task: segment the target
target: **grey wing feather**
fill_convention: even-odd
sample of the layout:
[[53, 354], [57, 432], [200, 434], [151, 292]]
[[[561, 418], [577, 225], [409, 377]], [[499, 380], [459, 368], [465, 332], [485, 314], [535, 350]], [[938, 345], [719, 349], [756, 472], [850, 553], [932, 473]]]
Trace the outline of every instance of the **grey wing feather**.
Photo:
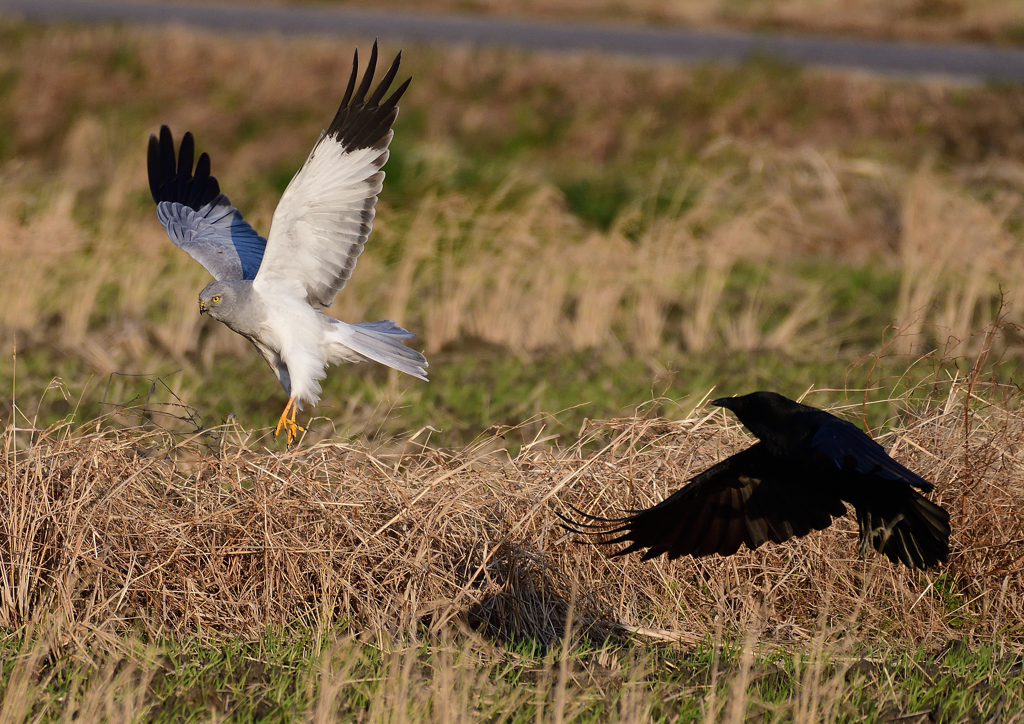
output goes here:
[[157, 204], [157, 216], [172, 241], [200, 263], [218, 280], [252, 280], [259, 270], [267, 242], [243, 219], [242, 215], [219, 190], [218, 182], [210, 173], [209, 155], [202, 154], [193, 174], [192, 163], [194, 143], [191, 133], [186, 133], [182, 140], [179, 156], [175, 158], [173, 138], [167, 126], [162, 126], [159, 140], [151, 134], [149, 145], [148, 167], [151, 192]]
[[240, 212], [231, 205], [227, 197], [221, 193], [212, 203], [195, 210], [179, 203], [164, 201], [157, 205], [157, 215], [173, 243], [186, 252], [207, 269], [216, 280], [250, 280], [254, 278], [260, 267], [266, 242], [243, 218]]

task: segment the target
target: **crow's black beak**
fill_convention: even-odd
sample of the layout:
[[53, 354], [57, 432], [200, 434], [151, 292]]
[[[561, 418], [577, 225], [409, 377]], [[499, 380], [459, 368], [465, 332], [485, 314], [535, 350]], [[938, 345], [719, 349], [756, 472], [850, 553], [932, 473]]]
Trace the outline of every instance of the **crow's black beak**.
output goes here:
[[710, 401], [710, 405], [717, 406], [732, 410], [734, 409], [733, 405], [734, 405], [736, 398], [732, 397], [726, 397], [720, 398]]

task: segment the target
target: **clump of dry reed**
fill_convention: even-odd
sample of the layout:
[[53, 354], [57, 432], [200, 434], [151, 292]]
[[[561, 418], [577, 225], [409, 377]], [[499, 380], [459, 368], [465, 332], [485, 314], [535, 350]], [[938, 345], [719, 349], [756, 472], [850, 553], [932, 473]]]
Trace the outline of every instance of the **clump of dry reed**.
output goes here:
[[452, 625], [470, 625], [492, 636], [550, 640], [560, 635], [573, 598], [577, 623], [597, 637], [631, 630], [666, 639], [699, 640], [724, 629], [742, 633], [754, 618], [768, 622], [762, 638], [782, 644], [806, 639], [822, 626], [850, 625], [862, 634], [909, 646], [953, 639], [1024, 643], [1024, 589], [1019, 571], [1024, 555], [1024, 471], [1021, 460], [1024, 420], [1016, 393], [958, 380], [935, 388], [921, 406], [905, 408], [896, 425], [881, 437], [895, 457], [937, 484], [935, 496], [953, 515], [952, 557], [941, 570], [914, 573], [877, 555], [857, 560], [854, 522], [847, 518], [808, 538], [730, 557], [670, 562], [610, 559], [559, 527], [555, 513], [569, 504], [598, 515], [653, 504], [703, 468], [749, 444], [748, 434], [720, 411], [701, 407], [685, 420], [669, 421], [639, 417], [588, 424], [577, 439], [562, 447], [545, 438], [526, 442], [515, 456], [489, 438], [459, 450], [435, 450], [411, 440], [376, 449], [327, 441], [285, 453], [256, 449], [242, 430], [229, 426], [183, 436], [145, 429], [107, 430], [101, 421], [79, 429], [5, 430], [0, 496], [0, 626], [14, 628], [43, 617], [100, 630], [127, 625], [151, 633], [250, 634], [271, 626], [301, 625], [324, 631], [344, 623], [352, 630], [383, 638], [424, 626], [436, 633]]

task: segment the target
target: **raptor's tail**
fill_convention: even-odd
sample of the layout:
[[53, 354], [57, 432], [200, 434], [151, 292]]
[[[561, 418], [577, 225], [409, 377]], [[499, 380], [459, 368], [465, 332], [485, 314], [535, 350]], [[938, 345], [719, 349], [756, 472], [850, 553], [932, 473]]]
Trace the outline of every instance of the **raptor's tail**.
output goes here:
[[886, 502], [873, 501], [867, 505], [856, 506], [860, 530], [862, 555], [870, 547], [883, 553], [894, 562], [900, 561], [912, 568], [927, 568], [945, 561], [948, 557], [950, 529], [948, 512], [908, 486], [897, 493], [890, 491]]
[[375, 322], [355, 324], [338, 323], [338, 335], [342, 344], [361, 358], [377, 362], [426, 381], [428, 362], [421, 353], [404, 345], [401, 340], [410, 339], [416, 336], [389, 319]]

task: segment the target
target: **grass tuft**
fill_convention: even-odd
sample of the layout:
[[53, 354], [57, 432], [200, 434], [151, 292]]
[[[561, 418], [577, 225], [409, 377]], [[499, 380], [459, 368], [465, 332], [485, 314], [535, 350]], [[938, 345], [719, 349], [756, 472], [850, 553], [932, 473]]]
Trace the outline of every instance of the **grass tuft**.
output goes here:
[[570, 445], [537, 437], [510, 455], [504, 441], [518, 432], [504, 429], [465, 448], [444, 450], [399, 437], [376, 447], [327, 441], [285, 453], [268, 452], [236, 424], [181, 435], [146, 427], [114, 428], [109, 420], [41, 429], [9, 426], [5, 432], [0, 517], [0, 627], [7, 631], [2, 692], [6, 721], [60, 719], [59, 697], [81, 720], [172, 720], [216, 712], [242, 720], [363, 716], [373, 721], [399, 711], [410, 721], [434, 721], [442, 710], [477, 720], [499, 717], [608, 721], [638, 717], [739, 720], [756, 711], [802, 721], [870, 719], [924, 711], [951, 718], [1013, 711], [1019, 706], [1024, 594], [1016, 569], [1024, 550], [1019, 510], [1024, 501], [1021, 467], [1014, 452], [1024, 434], [1018, 391], [972, 379], [937, 382], [889, 402], [903, 410], [877, 437], [900, 460], [937, 484], [935, 498], [954, 513], [950, 563], [935, 571], [913, 572], [875, 555], [858, 561], [852, 518], [801, 540], [721, 559], [612, 559], [561, 529], [553, 513], [570, 505], [601, 516], [654, 503], [706, 466], [750, 443], [743, 429], [719, 411], [701, 407], [679, 421], [643, 416], [590, 423]]

